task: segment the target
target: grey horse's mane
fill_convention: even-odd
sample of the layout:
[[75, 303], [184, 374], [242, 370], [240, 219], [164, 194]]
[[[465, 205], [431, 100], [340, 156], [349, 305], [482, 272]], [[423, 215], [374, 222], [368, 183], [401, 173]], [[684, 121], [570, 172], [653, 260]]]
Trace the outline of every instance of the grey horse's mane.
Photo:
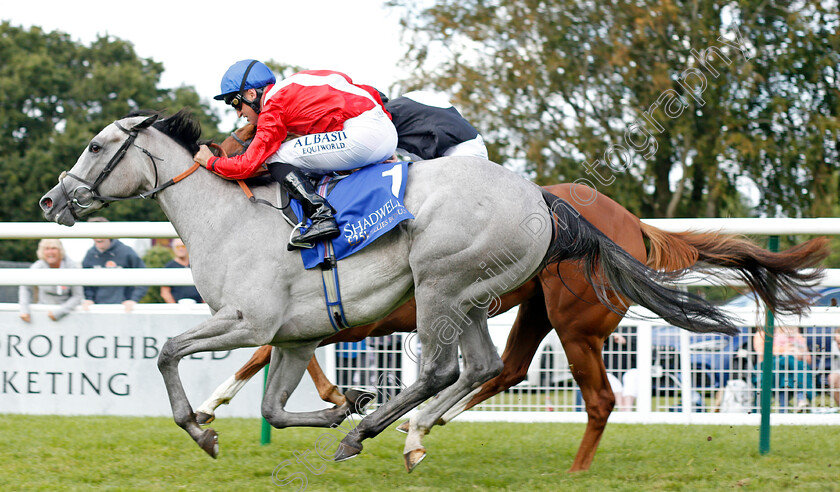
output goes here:
[[200, 124], [189, 110], [185, 108], [180, 110], [175, 114], [168, 117], [164, 117], [162, 112], [147, 110], [134, 110], [127, 114], [124, 118], [143, 116], [156, 116], [161, 118], [152, 125], [155, 128], [164, 133], [174, 140], [187, 150], [192, 155], [199, 151], [199, 145], [198, 140], [201, 133], [201, 128]]

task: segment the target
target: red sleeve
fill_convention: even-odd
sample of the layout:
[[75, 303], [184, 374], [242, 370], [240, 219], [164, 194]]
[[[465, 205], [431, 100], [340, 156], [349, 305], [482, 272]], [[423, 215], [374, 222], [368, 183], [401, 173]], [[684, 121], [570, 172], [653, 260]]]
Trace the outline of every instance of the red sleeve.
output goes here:
[[280, 116], [279, 111], [266, 108], [259, 116], [256, 133], [252, 142], [245, 153], [238, 156], [226, 158], [221, 157], [208, 158], [206, 168], [229, 179], [245, 179], [257, 175], [260, 167], [268, 158], [276, 152], [287, 135], [287, 130]]

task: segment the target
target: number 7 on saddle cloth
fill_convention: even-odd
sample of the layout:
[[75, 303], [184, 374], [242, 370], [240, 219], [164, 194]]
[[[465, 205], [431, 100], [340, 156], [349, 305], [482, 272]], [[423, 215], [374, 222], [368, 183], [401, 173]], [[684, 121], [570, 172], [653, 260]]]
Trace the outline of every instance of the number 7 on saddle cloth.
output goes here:
[[[405, 220], [414, 218], [403, 204], [409, 161], [369, 165], [349, 175], [337, 177], [326, 175], [319, 181], [317, 188], [319, 193], [326, 198], [337, 212], [336, 220], [342, 235], [332, 240], [336, 261], [345, 258], [356, 252], [361, 250]], [[329, 258], [323, 241], [313, 248], [300, 250], [305, 269], [315, 268]], [[304, 216], [300, 203], [293, 198], [290, 203], [294, 212], [300, 217]]]

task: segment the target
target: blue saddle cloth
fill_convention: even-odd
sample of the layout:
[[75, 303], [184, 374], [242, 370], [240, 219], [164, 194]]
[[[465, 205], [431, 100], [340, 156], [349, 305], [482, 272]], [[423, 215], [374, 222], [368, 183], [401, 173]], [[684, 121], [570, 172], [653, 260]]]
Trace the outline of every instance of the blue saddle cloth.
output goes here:
[[[342, 234], [333, 240], [333, 247], [337, 261], [361, 250], [404, 220], [415, 218], [403, 205], [407, 174], [408, 162], [369, 165], [349, 175], [340, 177], [324, 176], [318, 184], [318, 193], [325, 197], [337, 212], [336, 217], [338, 226]], [[327, 256], [325, 245], [323, 241], [313, 248], [300, 250], [305, 269], [310, 269], [323, 263]], [[302, 207], [297, 200], [293, 199], [289, 203], [299, 218], [304, 216]]]

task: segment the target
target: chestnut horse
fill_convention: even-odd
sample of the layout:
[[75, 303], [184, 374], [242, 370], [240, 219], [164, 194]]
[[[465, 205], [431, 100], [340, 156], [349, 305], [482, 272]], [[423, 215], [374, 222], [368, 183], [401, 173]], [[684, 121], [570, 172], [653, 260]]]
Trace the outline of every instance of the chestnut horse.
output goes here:
[[[611, 310], [599, 301], [593, 288], [586, 281], [577, 263], [552, 264], [519, 288], [501, 297], [498, 314], [518, 305], [519, 309], [502, 356], [504, 367], [499, 375], [488, 381], [445, 414], [440, 425], [445, 423], [461, 412], [523, 381], [531, 361], [541, 341], [553, 328], [561, 340], [574, 378], [580, 388], [588, 417], [587, 425], [575, 459], [569, 471], [587, 470], [592, 462], [615, 401], [607, 376], [602, 354], [603, 345], [622, 319], [622, 315]], [[635, 258], [658, 270], [680, 270], [700, 262], [712, 266], [748, 271], [759, 277], [805, 279], [796, 270], [819, 265], [827, 255], [827, 239], [818, 238], [780, 253], [769, 252], [742, 238], [712, 233], [670, 233], [645, 224], [623, 207], [608, 197], [579, 185], [559, 184], [546, 187], [553, 194], [573, 204], [579, 213]], [[345, 329], [322, 341], [320, 345], [342, 342], [355, 342], [370, 336], [383, 336], [398, 332], [410, 332], [416, 329], [415, 306], [413, 298], [379, 322]], [[264, 346], [257, 351], [243, 368], [221, 386], [196, 412], [200, 422], [211, 422], [215, 408], [231, 399], [244, 383], [269, 362], [272, 347]], [[338, 405], [345, 404], [345, 396], [326, 378], [313, 356], [308, 369], [323, 399]], [[221, 146], [229, 155], [241, 152], [243, 147], [233, 138], [228, 138]], [[248, 141], [253, 135], [253, 127], [249, 125], [235, 132], [239, 141]], [[353, 402], [366, 399], [359, 393], [347, 391]], [[612, 305], [627, 305], [626, 301], [611, 294]], [[589, 203], [585, 206], [577, 205], [581, 200]]]

